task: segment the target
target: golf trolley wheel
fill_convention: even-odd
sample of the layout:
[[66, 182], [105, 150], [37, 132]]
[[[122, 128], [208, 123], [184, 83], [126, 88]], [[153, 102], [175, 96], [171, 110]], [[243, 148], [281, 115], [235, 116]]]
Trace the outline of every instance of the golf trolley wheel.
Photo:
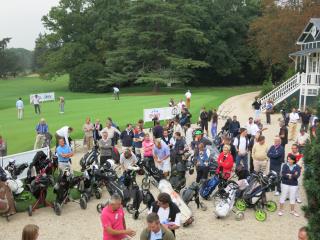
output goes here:
[[142, 189], [147, 190], [151, 189], [150, 188], [150, 182], [147, 178], [143, 178], [142, 181]]
[[29, 205], [28, 208], [28, 215], [31, 217], [33, 213], [32, 205]]
[[96, 205], [98, 206], [96, 208], [98, 213], [101, 213], [104, 207], [104, 204], [100, 203]]
[[271, 201], [267, 201], [266, 203], [266, 207], [267, 211], [271, 212], [275, 212], [277, 210], [277, 206], [276, 202], [269, 200]]
[[200, 202], [200, 207], [202, 211], [206, 211], [207, 210], [207, 206], [204, 204], [206, 203]]
[[238, 212], [236, 212], [235, 217], [237, 221], [240, 221], [244, 219], [244, 212], [240, 211]]
[[80, 205], [81, 209], [85, 210], [87, 207], [87, 202], [85, 197], [81, 197], [80, 200]]
[[126, 205], [126, 208], [129, 214], [134, 214], [135, 212], [134, 207], [133, 209], [133, 204], [129, 203]]
[[81, 194], [81, 198], [83, 198], [87, 201], [85, 202], [88, 202], [90, 198], [87, 193], [83, 193], [85, 194]]
[[101, 199], [102, 195], [102, 189], [101, 188], [97, 188], [95, 191], [95, 195], [96, 199]]
[[255, 212], [255, 216], [256, 220], [262, 222], [266, 220], [267, 218], [267, 213], [262, 209], [257, 209]]
[[136, 220], [138, 219], [140, 213], [138, 213], [140, 212], [136, 210], [133, 214], [133, 219]]
[[62, 208], [60, 204], [56, 202], [55, 201], [53, 208], [54, 211], [57, 216], [60, 216], [61, 215], [62, 209], [60, 208]]
[[237, 200], [235, 205], [236, 205], [237, 210], [241, 211], [245, 211], [247, 207], [246, 204], [245, 200], [241, 199], [239, 199]]

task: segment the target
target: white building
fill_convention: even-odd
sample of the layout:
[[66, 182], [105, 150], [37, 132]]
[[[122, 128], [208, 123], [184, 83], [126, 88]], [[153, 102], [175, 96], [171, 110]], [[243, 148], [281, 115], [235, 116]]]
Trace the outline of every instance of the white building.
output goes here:
[[[298, 91], [299, 91], [299, 108], [303, 109], [318, 96], [320, 85], [320, 18], [311, 18], [309, 22], [299, 37], [296, 44], [300, 46], [300, 50], [296, 52], [289, 54], [289, 57], [295, 61], [295, 69], [297, 73], [292, 77], [261, 98], [262, 104], [271, 99], [275, 105], [279, 103]], [[264, 103], [261, 110], [265, 109]]]

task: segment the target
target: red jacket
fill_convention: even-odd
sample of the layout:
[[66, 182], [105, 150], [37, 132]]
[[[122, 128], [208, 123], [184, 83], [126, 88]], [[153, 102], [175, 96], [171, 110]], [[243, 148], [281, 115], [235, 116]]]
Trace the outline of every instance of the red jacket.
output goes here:
[[216, 169], [216, 174], [218, 174], [220, 173], [220, 169], [222, 166], [223, 176], [224, 179], [228, 179], [231, 175], [232, 170], [234, 162], [233, 158], [230, 152], [227, 156], [224, 156], [224, 152], [220, 153], [217, 160], [218, 166], [217, 171]]

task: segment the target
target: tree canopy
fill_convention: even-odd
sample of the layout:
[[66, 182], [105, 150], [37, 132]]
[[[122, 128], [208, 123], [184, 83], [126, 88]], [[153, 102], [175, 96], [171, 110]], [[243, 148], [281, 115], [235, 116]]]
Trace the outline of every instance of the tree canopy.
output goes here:
[[264, 77], [264, 69], [253, 47], [248, 46], [248, 34], [250, 21], [260, 14], [259, 0], [251, 0], [244, 2], [236, 0], [225, 1], [221, 0], [212, 1], [208, 0], [141, 0], [137, 1], [123, 0], [61, 0], [57, 7], [53, 7], [47, 15], [43, 17], [43, 23], [50, 32], [39, 37], [36, 43], [36, 48], [43, 51], [35, 51], [36, 58], [41, 60], [40, 72], [42, 76], [50, 78], [62, 74], [68, 73], [70, 77], [70, 89], [74, 91], [104, 91], [114, 85], [148, 84], [156, 86], [171, 83], [180, 83], [209, 85], [226, 84], [233, 85], [247, 83], [259, 83]]

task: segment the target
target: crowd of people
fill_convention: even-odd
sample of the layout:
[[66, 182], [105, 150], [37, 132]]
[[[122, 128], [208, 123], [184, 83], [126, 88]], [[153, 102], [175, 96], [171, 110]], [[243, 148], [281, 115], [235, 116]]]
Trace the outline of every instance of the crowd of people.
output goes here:
[[[318, 124], [318, 119], [307, 110], [301, 112], [293, 108], [290, 114], [285, 114], [279, 122], [279, 134], [274, 137], [272, 146], [268, 145], [264, 133], [265, 129], [261, 120], [261, 104], [257, 98], [253, 103], [253, 112], [246, 123], [239, 123], [237, 116], [227, 119], [221, 131], [218, 131], [219, 114], [216, 109], [207, 111], [205, 107], [202, 107], [197, 120], [198, 126], [191, 125], [192, 116], [189, 110], [191, 105], [191, 91], [185, 93], [186, 103], [182, 100], [176, 104], [172, 98], [169, 103], [170, 107], [178, 106], [180, 112], [174, 119], [168, 120], [163, 124], [159, 119], [154, 119], [154, 126], [151, 131], [144, 129], [144, 120], [138, 120], [136, 124], [128, 123], [122, 132], [110, 117], [106, 120], [105, 128], [98, 118], [92, 123], [90, 117], [86, 118], [82, 128], [84, 136], [83, 140], [87, 152], [96, 146], [100, 153], [100, 164], [103, 165], [107, 160], [112, 158], [116, 147], [121, 153], [119, 163], [123, 172], [136, 163], [139, 159], [143, 159], [156, 167], [163, 172], [165, 178], [170, 176], [172, 164], [176, 162], [184, 151], [188, 150], [193, 151], [197, 173], [196, 182], [200, 182], [208, 179], [209, 168], [208, 164], [209, 156], [206, 150], [208, 145], [216, 144], [221, 154], [216, 158], [218, 166], [216, 174], [222, 173], [223, 178], [229, 179], [233, 171], [240, 166], [249, 172], [260, 171], [266, 174], [270, 171], [276, 172], [279, 177], [279, 182], [275, 187], [275, 195], [280, 196], [279, 201], [280, 208], [278, 215], [282, 217], [285, 213], [285, 201], [289, 198], [291, 215], [300, 217], [295, 207], [296, 203], [301, 203], [299, 192], [299, 186], [304, 168], [303, 159], [304, 148], [310, 139], [316, 136], [316, 131]], [[175, 231], [180, 225], [180, 210], [173, 202], [169, 194], [161, 193], [149, 211], [147, 218], [148, 227], [141, 233], [140, 239], [175, 239]], [[101, 217], [104, 239], [123, 239], [127, 236], [133, 236], [137, 233], [126, 226], [120, 196], [114, 194], [108, 207], [104, 208]], [[65, 126], [55, 131], [56, 146], [59, 168], [63, 171], [66, 167], [71, 168], [71, 159], [73, 155], [70, 139], [73, 128], [69, 126]], [[40, 148], [45, 141], [46, 135], [49, 131], [46, 121], [42, 118], [35, 128], [36, 134], [35, 149]], [[273, 111], [272, 101], [268, 101], [266, 107], [266, 125], [271, 124], [271, 115]], [[0, 152], [3, 151], [4, 142], [0, 135]], [[18, 116], [22, 118], [19, 110], [23, 104], [17, 102]], [[298, 239], [307, 239], [300, 236], [304, 234], [305, 229], [301, 229]], [[291, 151], [286, 152], [285, 148], [289, 143]], [[119, 91], [115, 92], [115, 98], [119, 100]], [[40, 106], [35, 107], [36, 113], [40, 113]], [[298, 128], [300, 122], [302, 128]]]

